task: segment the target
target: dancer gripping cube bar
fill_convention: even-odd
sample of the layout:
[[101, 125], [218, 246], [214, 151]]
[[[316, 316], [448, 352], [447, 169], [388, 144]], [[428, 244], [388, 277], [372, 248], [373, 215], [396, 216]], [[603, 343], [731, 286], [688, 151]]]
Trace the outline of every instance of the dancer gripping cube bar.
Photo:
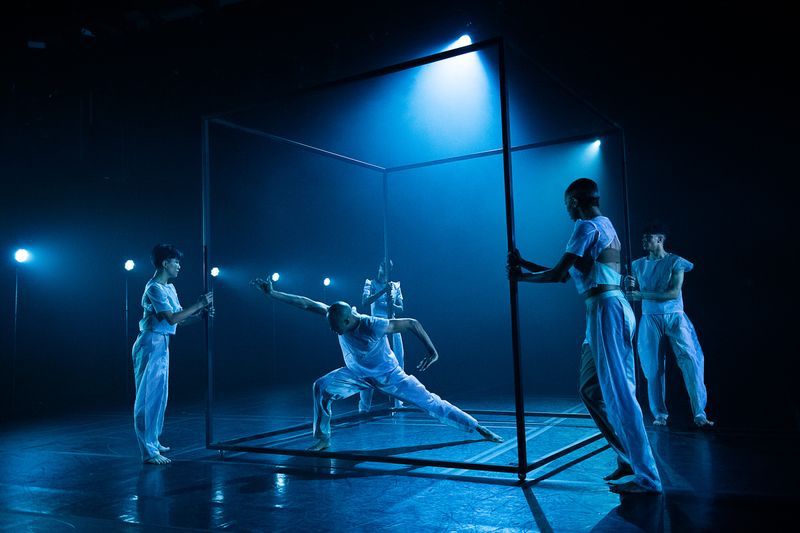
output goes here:
[[170, 459], [161, 455], [170, 449], [160, 443], [168, 395], [169, 357], [169, 340], [176, 332], [177, 324], [185, 324], [199, 319], [205, 310], [213, 317], [213, 296], [211, 292], [203, 295], [193, 304], [186, 308], [181, 307], [174, 285], [170, 281], [179, 275], [182, 253], [170, 244], [159, 244], [152, 249], [152, 262], [157, 271], [147, 283], [142, 297], [143, 317], [139, 323], [140, 332], [132, 349], [136, 394], [134, 406], [134, 426], [143, 462], [160, 465], [171, 463]]
[[[661, 482], [644, 426], [642, 412], [635, 395], [633, 340], [635, 325], [635, 316], [621, 289], [620, 260], [621, 245], [611, 221], [600, 212], [600, 198], [597, 183], [583, 177], [569, 185], [564, 194], [565, 207], [571, 219], [575, 221], [573, 233], [559, 262], [551, 269], [523, 260], [515, 249], [508, 257], [509, 276], [520, 281], [540, 283], [562, 282], [571, 277], [586, 303], [586, 322], [585, 339], [582, 347], [579, 391], [584, 404], [603, 435], [618, 455], [618, 468], [606, 478], [614, 492], [661, 492]], [[521, 267], [532, 272], [522, 274]]]
[[398, 333], [414, 333], [427, 348], [428, 354], [417, 365], [418, 371], [423, 371], [438, 360], [438, 353], [419, 321], [410, 318], [396, 319], [387, 319], [362, 315], [347, 303], [340, 301], [329, 305], [301, 296], [275, 291], [270, 280], [255, 279], [251, 283], [262, 291], [266, 296], [321, 316], [326, 317], [330, 327], [337, 335], [346, 366], [337, 369], [316, 380], [313, 385], [314, 415], [313, 428], [314, 444], [308, 449], [317, 451], [329, 448], [331, 440], [331, 411], [333, 401], [346, 398], [368, 389], [378, 390], [396, 399], [414, 405], [441, 422], [468, 432], [477, 431], [484, 439], [494, 442], [503, 442], [502, 438], [477, 422], [473, 417], [427, 390], [413, 375], [408, 375], [400, 366], [387, 341], [387, 335]]
[[[369, 308], [371, 316], [392, 319], [403, 312], [403, 296], [399, 281], [390, 281], [390, 275], [394, 264], [390, 259], [387, 266], [385, 260], [378, 265], [378, 276], [374, 279], [366, 279], [362, 294], [362, 308]], [[400, 368], [404, 368], [404, 350], [402, 337], [400, 333], [396, 333], [386, 338], [389, 340], [390, 346], [398, 361]], [[368, 412], [371, 408], [373, 396], [373, 389], [360, 391], [359, 412]], [[395, 400], [395, 407], [402, 407], [402, 401]]]

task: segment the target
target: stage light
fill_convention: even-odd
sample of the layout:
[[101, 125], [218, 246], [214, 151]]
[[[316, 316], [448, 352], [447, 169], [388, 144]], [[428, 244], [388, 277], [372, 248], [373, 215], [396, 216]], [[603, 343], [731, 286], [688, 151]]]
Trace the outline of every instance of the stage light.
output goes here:
[[213, 267], [210, 271], [210, 275], [213, 277], [217, 277], [218, 276], [220, 271], [218, 267]]
[[585, 152], [585, 156], [591, 159], [587, 159], [587, 162], [595, 157], [599, 154], [601, 143], [601, 139], [596, 139], [588, 145]]
[[326, 288], [327, 287], [331, 285], [331, 279], [327, 277], [325, 279], [324, 277], [323, 284]]
[[277, 282], [280, 278], [280, 274], [276, 272], [272, 274], [271, 278], [273, 282]]
[[124, 264], [124, 267], [126, 271], [131, 271], [135, 268], [135, 264], [134, 261], [129, 259], [130, 260], [126, 260]]
[[473, 43], [469, 35], [465, 34], [458, 39], [446, 48], [446, 50], [450, 50], [470, 45]]
[[[495, 143], [495, 134], [499, 134], [493, 126], [495, 119], [493, 111], [498, 104], [493, 97], [496, 93], [479, 52], [469, 52], [423, 66], [419, 69], [403, 112], [413, 117], [412, 130], [414, 135], [422, 140], [432, 153], [471, 152], [477, 146]], [[458, 39], [434, 51], [457, 51], [473, 43], [469, 35], [463, 35]]]
[[19, 263], [24, 263], [29, 261], [31, 257], [30, 253], [25, 249], [20, 248], [16, 251], [14, 255], [15, 260]]

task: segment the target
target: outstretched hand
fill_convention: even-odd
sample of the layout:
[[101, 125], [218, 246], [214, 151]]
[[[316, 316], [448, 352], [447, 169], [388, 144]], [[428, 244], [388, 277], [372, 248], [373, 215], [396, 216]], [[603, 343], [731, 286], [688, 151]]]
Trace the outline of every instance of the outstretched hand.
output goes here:
[[424, 371], [428, 368], [435, 362], [438, 360], [438, 353], [434, 352], [426, 356], [418, 363], [417, 368], [420, 371]]
[[260, 278], [256, 278], [250, 282], [250, 286], [251, 285], [259, 289], [267, 295], [269, 296], [273, 291], [272, 281], [268, 279], [266, 281]]

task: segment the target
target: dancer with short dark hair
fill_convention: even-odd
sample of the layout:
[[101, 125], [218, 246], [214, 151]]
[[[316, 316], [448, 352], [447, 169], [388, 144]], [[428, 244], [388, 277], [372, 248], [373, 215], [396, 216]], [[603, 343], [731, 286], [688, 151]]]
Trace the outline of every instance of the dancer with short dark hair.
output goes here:
[[134, 426], [143, 462], [151, 464], [165, 464], [172, 462], [161, 454], [170, 449], [161, 444], [159, 439], [162, 432], [168, 395], [169, 353], [169, 338], [176, 333], [177, 324], [199, 318], [202, 311], [208, 309], [213, 313], [213, 294], [210, 292], [201, 296], [198, 301], [185, 309], [180, 304], [174, 285], [168, 281], [177, 277], [181, 267], [180, 260], [184, 254], [170, 244], [159, 244], [153, 248], [151, 259], [156, 271], [145, 287], [141, 302], [144, 311], [139, 326], [140, 332], [133, 346], [132, 353], [136, 390], [134, 409]]
[[649, 254], [632, 262], [632, 275], [627, 279], [628, 299], [642, 302], [642, 314], [638, 329], [637, 345], [641, 367], [647, 380], [649, 403], [655, 426], [667, 426], [668, 413], [665, 400], [665, 339], [670, 344], [684, 378], [692, 409], [695, 425], [704, 429], [711, 428], [714, 424], [706, 415], [707, 392], [704, 380], [704, 355], [699, 343], [694, 326], [684, 311], [682, 289], [685, 273], [693, 270], [693, 263], [664, 249], [668, 233], [666, 226], [659, 224], [651, 224], [643, 230], [642, 242], [643, 250]]
[[[522, 259], [517, 249], [508, 256], [509, 276], [519, 281], [540, 283], [563, 282], [572, 277], [586, 304], [586, 336], [582, 347], [579, 391], [584, 404], [603, 435], [617, 453], [618, 468], [606, 478], [614, 492], [661, 492], [661, 482], [645, 429], [641, 410], [635, 395], [633, 340], [635, 328], [635, 316], [620, 287], [621, 244], [611, 221], [601, 214], [599, 189], [593, 180], [581, 178], [570, 184], [564, 195], [565, 206], [570, 217], [575, 223], [572, 235], [560, 260], [552, 269]], [[531, 273], [521, 273], [523, 267]]]

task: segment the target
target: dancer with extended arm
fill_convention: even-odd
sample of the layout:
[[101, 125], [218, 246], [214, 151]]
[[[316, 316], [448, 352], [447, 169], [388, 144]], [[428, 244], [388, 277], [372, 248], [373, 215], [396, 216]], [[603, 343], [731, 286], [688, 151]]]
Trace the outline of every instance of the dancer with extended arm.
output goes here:
[[444, 423], [468, 432], [477, 431], [484, 439], [494, 442], [503, 442], [502, 438], [480, 424], [471, 416], [429, 391], [412, 375], [408, 375], [400, 366], [385, 337], [395, 333], [413, 333], [425, 346], [427, 354], [417, 365], [418, 371], [424, 371], [439, 359], [438, 352], [419, 321], [411, 318], [387, 319], [362, 315], [347, 303], [340, 301], [329, 305], [301, 296], [281, 292], [274, 289], [270, 280], [255, 279], [251, 283], [262, 291], [268, 297], [326, 318], [330, 327], [337, 335], [344, 359], [345, 365], [316, 380], [313, 386], [314, 409], [313, 434], [315, 441], [310, 450], [323, 450], [329, 447], [331, 442], [331, 429], [330, 425], [333, 400], [343, 399], [367, 389], [378, 390], [392, 397], [411, 404]]

